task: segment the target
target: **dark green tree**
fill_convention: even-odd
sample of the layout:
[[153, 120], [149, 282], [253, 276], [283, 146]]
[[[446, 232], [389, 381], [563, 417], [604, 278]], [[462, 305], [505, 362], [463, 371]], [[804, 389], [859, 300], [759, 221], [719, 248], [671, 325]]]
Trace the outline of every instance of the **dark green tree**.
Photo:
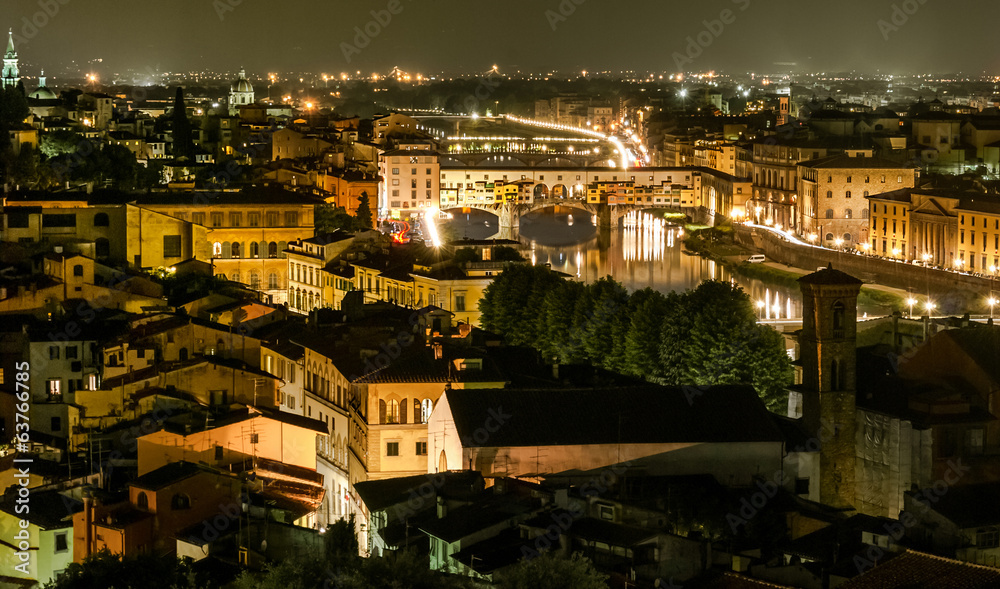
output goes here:
[[[631, 299], [629, 305], [635, 307], [628, 319], [628, 328], [624, 336], [623, 365], [623, 372], [635, 376], [645, 378], [651, 382], [664, 383], [664, 373], [660, 359], [660, 338], [662, 325], [667, 312], [668, 299], [656, 291], [650, 291], [636, 306]], [[636, 300], [636, 295], [644, 291], [639, 291], [631, 297]]]
[[493, 248], [491, 257], [492, 261], [507, 261], [518, 262], [526, 260], [516, 249], [506, 246], [497, 246]]
[[359, 231], [371, 230], [374, 226], [372, 212], [370, 206], [370, 199], [366, 192], [362, 192], [361, 196], [358, 198], [359, 204], [356, 210], [355, 217], [355, 229]]
[[479, 304], [482, 325], [486, 329], [503, 335], [510, 345], [533, 345], [537, 340], [540, 329], [539, 322], [543, 300], [550, 290], [563, 280], [544, 267], [532, 266], [524, 264], [509, 264], [486, 290]]
[[576, 302], [583, 294], [585, 287], [582, 283], [574, 281], [562, 281], [546, 294], [542, 301], [539, 319], [541, 326], [536, 346], [542, 353], [547, 362], [554, 361], [565, 364], [579, 363], [584, 360], [582, 349], [571, 337], [571, 332]]
[[186, 158], [193, 161], [195, 150], [191, 123], [187, 116], [186, 107], [184, 99], [184, 91], [182, 87], [177, 87], [172, 117], [173, 129], [173, 154], [175, 158]]
[[560, 558], [547, 554], [531, 559], [524, 559], [517, 564], [495, 574], [494, 586], [501, 589], [607, 589], [607, 576], [595, 569], [591, 561], [578, 553], [574, 553], [570, 559]]
[[75, 132], [70, 130], [56, 130], [43, 135], [39, 146], [41, 151], [46, 157], [51, 158], [74, 153], [78, 150], [81, 144], [85, 140], [82, 136]]
[[113, 554], [105, 549], [88, 557], [81, 563], [70, 564], [58, 578], [46, 584], [44, 589], [88, 589], [96, 587], [113, 587], [119, 589], [194, 589], [205, 585], [198, 582], [191, 568], [189, 559], [163, 558], [157, 555], [150, 554], [128, 557]]
[[454, 255], [453, 260], [457, 265], [463, 266], [467, 263], [481, 262], [480, 256], [474, 248], [459, 248]]
[[355, 218], [350, 215], [344, 207], [336, 207], [328, 203], [316, 205], [314, 218], [315, 220], [316, 234], [322, 234], [329, 233], [339, 229], [350, 232], [355, 229]]

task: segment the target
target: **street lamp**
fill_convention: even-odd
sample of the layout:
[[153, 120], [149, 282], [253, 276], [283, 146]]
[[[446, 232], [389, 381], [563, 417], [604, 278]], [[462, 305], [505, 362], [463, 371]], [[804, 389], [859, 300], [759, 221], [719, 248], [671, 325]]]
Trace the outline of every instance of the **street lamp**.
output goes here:
[[987, 300], [987, 303], [990, 309], [990, 318], [992, 321], [993, 317], [994, 307], [998, 302], [998, 299], [991, 295]]
[[835, 245], [838, 249], [842, 247], [844, 242], [842, 238], [836, 238], [834, 241]]
[[930, 315], [931, 311], [935, 308], [935, 304], [928, 300], [925, 304], [925, 311], [926, 309], [928, 315]]
[[917, 300], [911, 297], [909, 298], [908, 298], [906, 302], [909, 307], [909, 317], [912, 317], [913, 306], [917, 303]]

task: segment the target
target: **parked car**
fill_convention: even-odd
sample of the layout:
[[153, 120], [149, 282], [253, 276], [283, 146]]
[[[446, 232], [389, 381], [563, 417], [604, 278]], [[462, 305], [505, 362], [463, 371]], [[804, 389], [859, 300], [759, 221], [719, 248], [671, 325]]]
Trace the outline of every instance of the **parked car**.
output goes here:
[[761, 254], [756, 254], [749, 257], [746, 261], [749, 263], [762, 263], [766, 261], [765, 255]]

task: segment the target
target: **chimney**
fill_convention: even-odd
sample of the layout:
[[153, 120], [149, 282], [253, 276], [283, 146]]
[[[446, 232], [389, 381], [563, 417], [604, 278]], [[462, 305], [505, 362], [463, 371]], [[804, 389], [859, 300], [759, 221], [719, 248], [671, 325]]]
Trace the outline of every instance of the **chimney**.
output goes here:
[[83, 491], [82, 497], [84, 518], [84, 557], [89, 556], [92, 551], [92, 536], [93, 514], [94, 503], [91, 489], [87, 486]]
[[437, 496], [437, 516], [439, 520], [447, 516], [447, 506], [444, 498], [440, 496]]

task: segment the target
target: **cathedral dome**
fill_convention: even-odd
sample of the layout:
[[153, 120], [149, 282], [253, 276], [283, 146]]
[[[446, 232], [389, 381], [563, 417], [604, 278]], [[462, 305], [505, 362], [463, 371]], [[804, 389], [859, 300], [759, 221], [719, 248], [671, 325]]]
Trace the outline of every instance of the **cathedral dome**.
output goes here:
[[246, 78], [245, 70], [241, 69], [239, 77], [231, 86], [231, 92], [237, 93], [253, 93], [254, 91], [252, 85]]
[[54, 100], [58, 98], [54, 92], [47, 87], [46, 78], [43, 71], [39, 79], [39, 87], [29, 94], [28, 98], [39, 100]]

